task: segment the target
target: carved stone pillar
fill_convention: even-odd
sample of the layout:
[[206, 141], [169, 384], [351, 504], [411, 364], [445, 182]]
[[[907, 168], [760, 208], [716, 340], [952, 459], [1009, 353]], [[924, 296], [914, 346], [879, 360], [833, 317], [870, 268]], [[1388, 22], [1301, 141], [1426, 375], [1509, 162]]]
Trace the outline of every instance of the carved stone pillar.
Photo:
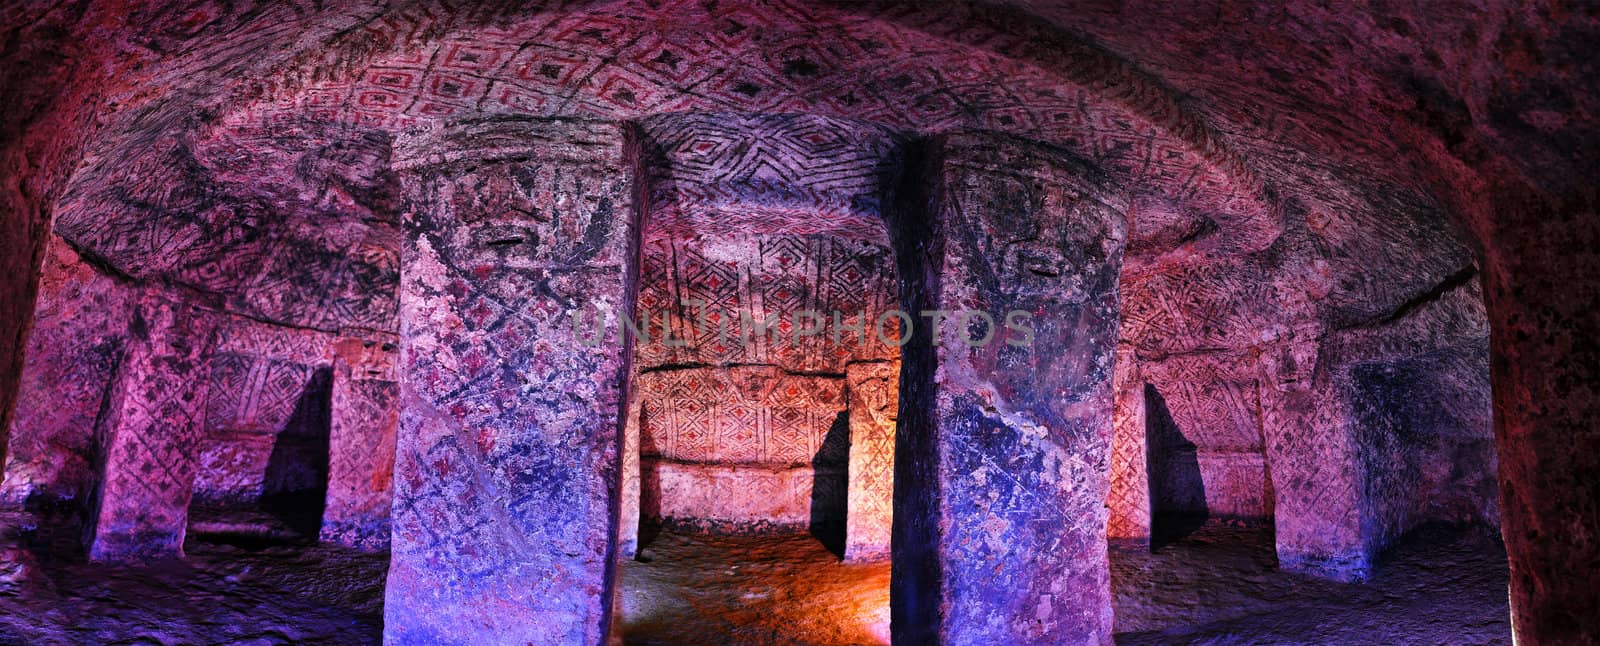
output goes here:
[[334, 342], [332, 408], [329, 447], [329, 475], [320, 539], [359, 549], [380, 550], [389, 547], [394, 455], [399, 416], [399, 387], [395, 363], [399, 340], [387, 334], [365, 333], [358, 336], [345, 335]]
[[1112, 445], [1110, 493], [1107, 500], [1109, 516], [1107, 531], [1109, 538], [1149, 544], [1152, 524], [1147, 455], [1146, 406], [1144, 397], [1145, 385], [1132, 349], [1123, 345], [1117, 349], [1114, 379], [1114, 428]]
[[846, 366], [846, 375], [850, 439], [844, 559], [855, 562], [889, 558], [893, 508], [894, 441], [899, 393], [900, 362], [889, 362], [853, 363]]
[[1343, 581], [1363, 580], [1370, 574], [1371, 556], [1361, 523], [1362, 467], [1343, 400], [1334, 389], [1330, 373], [1319, 365], [1318, 343], [1313, 332], [1301, 332], [1299, 336], [1267, 348], [1261, 358], [1260, 395], [1263, 435], [1275, 499], [1274, 504], [1275, 539], [1281, 568]]
[[[1118, 280], [1125, 237], [1125, 207], [1102, 188], [1098, 171], [1059, 152], [986, 133], [947, 137], [926, 176], [938, 179], [928, 196], [911, 196], [892, 224], [902, 280], [902, 302], [919, 324], [901, 358], [906, 364], [896, 442], [892, 624], [895, 644], [1111, 643], [1112, 617], [1106, 542], [1114, 351], [1118, 333]], [[942, 318], [935, 335], [928, 334], [934, 318]]]
[[[401, 420], [396, 454], [391, 567], [387, 584], [385, 640], [390, 643], [598, 644], [604, 640], [611, 604], [620, 444], [629, 350], [615, 323], [631, 306], [637, 249], [632, 155], [623, 127], [610, 123], [560, 119], [486, 119], [457, 122], [400, 137], [394, 154], [406, 195], [400, 303]], [[591, 343], [596, 308], [608, 313], [609, 333]], [[573, 312], [582, 309], [588, 329], [574, 330]]]
[[[618, 551], [621, 558], [635, 558], [640, 547], [641, 475], [642, 388], [629, 388], [629, 404], [625, 413], [621, 463], [621, 488], [618, 525]], [[637, 383], [637, 372], [630, 376], [630, 383]]]
[[202, 432], [211, 353], [216, 322], [214, 316], [152, 290], [144, 293], [135, 307], [126, 344], [104, 408], [96, 424], [99, 481], [92, 500], [87, 541], [89, 559], [99, 561], [130, 561], [182, 557], [198, 457], [197, 446]]

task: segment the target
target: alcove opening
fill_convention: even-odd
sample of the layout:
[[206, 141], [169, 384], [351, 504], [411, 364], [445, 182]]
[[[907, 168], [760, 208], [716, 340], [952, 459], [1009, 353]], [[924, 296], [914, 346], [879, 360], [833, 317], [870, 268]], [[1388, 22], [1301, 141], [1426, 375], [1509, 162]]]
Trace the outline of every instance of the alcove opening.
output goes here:
[[190, 538], [251, 548], [271, 545], [316, 543], [320, 529], [328, 483], [332, 401], [332, 370], [327, 366], [222, 351], [214, 360], [204, 426], [197, 449], [199, 459], [188, 521]]

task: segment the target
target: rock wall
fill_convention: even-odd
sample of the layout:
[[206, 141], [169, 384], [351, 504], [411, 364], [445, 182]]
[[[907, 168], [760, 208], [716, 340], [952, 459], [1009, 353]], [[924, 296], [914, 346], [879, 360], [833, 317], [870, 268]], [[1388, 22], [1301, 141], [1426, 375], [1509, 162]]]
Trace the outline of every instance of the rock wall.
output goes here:
[[[794, 376], [772, 366], [756, 366], [645, 372], [635, 385], [642, 390], [642, 509], [649, 521], [706, 531], [738, 532], [786, 527], [810, 527], [815, 511], [824, 522], [843, 523], [845, 490], [840, 486], [849, 442], [843, 378]], [[821, 509], [813, 509], [816, 502], [837, 507], [836, 519]]]
[[[439, 6], [285, 2], [95, 2], [6, 6], [1, 147], [5, 281], [0, 293], [0, 416], [7, 415], [47, 221], [94, 260], [124, 274], [184, 285], [226, 300], [229, 309], [333, 332], [349, 323], [391, 330], [399, 245], [385, 209], [382, 151], [390, 132], [453, 115], [518, 114], [628, 118], [680, 112], [807, 113], [872, 120], [921, 134], [992, 129], [1080, 149], [1136, 193], [1147, 187], [1161, 198], [1130, 209], [1129, 257], [1160, 268], [1125, 278], [1123, 321], [1155, 332], [1125, 339], [1149, 360], [1201, 350], [1256, 381], [1280, 542], [1292, 556], [1297, 534], [1335, 536], [1352, 555], [1420, 516], [1456, 517], [1482, 504], [1460, 501], [1430, 512], [1408, 502], [1378, 509], [1364, 499], [1404, 483], [1468, 482], [1466, 475], [1370, 470], [1421, 455], [1407, 443], [1468, 448], [1483, 408], [1471, 379], [1425, 375], [1482, 364], [1464, 344], [1410, 356], [1345, 354], [1330, 337], [1378, 324], [1459, 273], [1475, 251], [1489, 307], [1503, 506], [1519, 637], [1581, 640], [1594, 634], [1596, 590], [1569, 570], [1600, 552], [1593, 487], [1583, 478], [1596, 464], [1594, 369], [1595, 234], [1593, 45], [1600, 23], [1593, 11], [1486, 1], [1461, 11], [1422, 11], [1405, 4], [1322, 6], [1311, 3], [1071, 3], [1018, 0], [1002, 3], [609, 3], [531, 8], [494, 2]], [[153, 255], [145, 231], [171, 244]], [[1351, 450], [1369, 440], [1384, 458]], [[1477, 248], [1458, 244], [1452, 218]]]
[[44, 500], [80, 500], [89, 494], [95, 482], [93, 430], [122, 357], [138, 289], [106, 275], [85, 262], [60, 238], [51, 238], [40, 281], [40, 295], [28, 343], [15, 414], [11, 419], [10, 436], [0, 494], [7, 505], [20, 505], [36, 495]]
[[[648, 522], [704, 531], [764, 531], [779, 527], [809, 528], [842, 553], [835, 539], [845, 534], [850, 460], [861, 450], [883, 450], [881, 443], [852, 446], [845, 374], [855, 365], [897, 358], [899, 347], [881, 342], [877, 318], [892, 307], [894, 275], [881, 216], [883, 194], [901, 170], [904, 135], [878, 124], [825, 116], [706, 113], [657, 115], [641, 121], [641, 156], [647, 195], [637, 323], [656, 322], [649, 341], [635, 346], [642, 455], [640, 507]], [[897, 326], [892, 318], [884, 327], [893, 338]]]
[[394, 460], [400, 411], [397, 368], [398, 340], [391, 335], [361, 331], [347, 331], [334, 344], [333, 380], [331, 397], [333, 412], [329, 439], [327, 493], [319, 538], [359, 549], [385, 549], [390, 545]]
[[276, 496], [319, 496], [326, 486], [331, 409], [331, 335], [313, 330], [294, 329], [228, 316], [218, 332], [217, 346], [210, 357], [210, 394], [206, 403], [205, 430], [199, 445], [200, 467], [195, 480], [195, 503], [217, 506], [253, 507]]
[[[193, 484], [193, 501], [207, 505], [254, 506], [273, 493], [316, 493], [324, 486], [327, 455], [328, 335], [316, 331], [287, 328], [201, 308], [217, 328], [213, 347], [206, 349], [207, 394], [194, 449], [198, 461]], [[41, 295], [13, 428], [18, 431], [8, 453], [3, 493], [6, 504], [21, 505], [33, 496], [44, 502], [85, 498], [99, 483], [94, 432], [97, 420], [106, 414], [113, 379], [124, 358], [136, 301], [143, 289], [83, 261], [63, 239], [53, 239], [41, 281]], [[173, 293], [173, 301], [188, 303], [194, 295]]]
[[1489, 358], [1489, 331], [1478, 281], [1470, 272], [1431, 297], [1376, 325], [1339, 331], [1325, 341], [1330, 363], [1338, 367], [1338, 395], [1349, 402], [1350, 424], [1361, 447], [1366, 476], [1364, 528], [1375, 550], [1381, 549], [1407, 531], [1426, 522], [1478, 523], [1494, 527], [1501, 523], [1495, 487], [1497, 460], [1493, 444]]
[[217, 322], [213, 314], [155, 288], [146, 288], [138, 296], [128, 328], [128, 340], [95, 428], [97, 482], [88, 507], [87, 552], [89, 559], [136, 563], [182, 556], [194, 481], [198, 468], [198, 444], [202, 434], [209, 387], [209, 357], [213, 351]]
[[385, 641], [399, 644], [457, 642], [602, 644], [611, 608], [621, 440], [631, 354], [628, 339], [613, 331], [589, 345], [573, 337], [572, 311], [592, 305], [613, 312], [632, 312], [638, 245], [634, 156], [627, 129], [611, 122], [537, 119], [471, 120], [413, 133], [396, 146], [407, 200], [400, 301], [400, 425], [396, 444], [390, 568], [384, 608]]
[[652, 522], [706, 530], [729, 531], [844, 524], [846, 461], [850, 447], [844, 374], [851, 363], [895, 357], [899, 348], [882, 343], [872, 328], [890, 297], [892, 275], [888, 250], [880, 244], [817, 234], [725, 237], [712, 234], [688, 239], [655, 238], [645, 244], [637, 319], [659, 321], [651, 341], [635, 346], [641, 402], [643, 472], [642, 511]]
[[1062, 151], [985, 133], [951, 135], [928, 157], [930, 187], [909, 187], [891, 225], [902, 281], [903, 310], [920, 312], [967, 310], [1028, 313], [1031, 333], [1022, 338], [976, 343], [983, 335], [981, 324], [944, 325], [912, 338], [905, 351], [896, 445], [891, 612], [897, 640], [920, 643], [1105, 643], [1112, 635], [1105, 502], [1110, 482], [1113, 369], [1118, 332], [1118, 281], [1126, 235], [1126, 205], [1109, 191], [1100, 170]]

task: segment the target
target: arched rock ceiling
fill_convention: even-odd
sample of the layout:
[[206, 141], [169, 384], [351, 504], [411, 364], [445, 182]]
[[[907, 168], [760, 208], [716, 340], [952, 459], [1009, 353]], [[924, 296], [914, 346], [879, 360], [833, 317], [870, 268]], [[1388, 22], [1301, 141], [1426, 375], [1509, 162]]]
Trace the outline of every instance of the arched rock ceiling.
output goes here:
[[893, 129], [875, 123], [796, 113], [761, 115], [693, 112], [657, 115], [641, 120], [640, 128], [649, 199], [645, 219], [645, 234], [681, 237], [761, 234], [825, 234], [886, 243], [882, 200], [906, 162], [906, 137]]
[[[1346, 158], [1332, 165], [1302, 152], [1329, 146], [1316, 123], [1275, 99], [1252, 107], [1250, 90], [1233, 87], [1225, 102], [1204, 106], [1195, 78], [1225, 83], [1227, 70], [1196, 70], [1151, 33], [1141, 35], [1127, 14], [1042, 3], [1035, 7], [1048, 21], [1008, 9], [965, 3], [616, 1], [612, 2], [478, 3], [456, 7], [430, 3], [193, 3], [146, 14], [118, 47], [152, 63], [137, 71], [144, 82], [122, 93], [58, 209], [57, 231], [97, 260], [137, 277], [173, 280], [223, 295], [234, 308], [269, 319], [316, 327], [391, 326], [392, 296], [377, 295], [393, 278], [392, 178], [386, 173], [386, 133], [423, 121], [483, 113], [539, 114], [670, 121], [669, 113], [808, 114], [911, 135], [966, 129], [999, 130], [1055, 143], [1105, 168], [1135, 199], [1135, 232], [1126, 286], [1134, 331], [1150, 354], [1204, 349], [1214, 336], [1237, 346], [1284, 319], [1317, 315], [1336, 325], [1361, 324], [1424, 292], [1471, 260], [1435, 208], [1398, 178], [1355, 172]], [[702, 214], [801, 188], [706, 177], [680, 204]], [[1184, 75], [1181, 91], [1095, 42], [1137, 47]], [[1099, 18], [1123, 32], [1095, 33]], [[752, 192], [727, 199], [731, 186]]]

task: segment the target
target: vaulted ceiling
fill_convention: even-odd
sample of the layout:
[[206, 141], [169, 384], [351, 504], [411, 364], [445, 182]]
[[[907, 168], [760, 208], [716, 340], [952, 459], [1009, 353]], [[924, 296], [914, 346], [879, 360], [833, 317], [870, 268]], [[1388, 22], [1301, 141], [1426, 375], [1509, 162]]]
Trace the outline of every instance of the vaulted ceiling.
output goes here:
[[[1551, 52], [1583, 34], [1529, 38], [1557, 18], [1548, 12], [1464, 6], [1335, 8], [1126, 2], [858, 2], [622, 0], [551, 2], [185, 2], [144, 9], [93, 3], [58, 9], [14, 8], [11, 23], [61, 24], [60, 50], [84, 60], [60, 64], [66, 118], [92, 125], [91, 135], [46, 149], [83, 152], [83, 163], [56, 174], [55, 232], [105, 267], [140, 279], [167, 281], [214, 295], [232, 309], [266, 320], [322, 329], [393, 327], [399, 202], [387, 158], [392, 133], [444, 118], [497, 113], [637, 120], [662, 229], [684, 235], [805, 223], [814, 230], [870, 239], [877, 189], [909, 139], [958, 130], [992, 130], [1050, 143], [1099, 167], [1130, 200], [1133, 231], [1124, 282], [1125, 337], [1148, 357], [1244, 345], [1300, 327], [1352, 327], [1383, 319], [1471, 267], [1472, 200], [1443, 189], [1510, 150], [1530, 181], [1558, 191], [1573, 178], [1539, 176], [1539, 166], [1595, 136], [1559, 115], [1594, 107], [1551, 84], [1593, 65]], [[1518, 61], [1535, 53], [1566, 64], [1517, 71]]]

